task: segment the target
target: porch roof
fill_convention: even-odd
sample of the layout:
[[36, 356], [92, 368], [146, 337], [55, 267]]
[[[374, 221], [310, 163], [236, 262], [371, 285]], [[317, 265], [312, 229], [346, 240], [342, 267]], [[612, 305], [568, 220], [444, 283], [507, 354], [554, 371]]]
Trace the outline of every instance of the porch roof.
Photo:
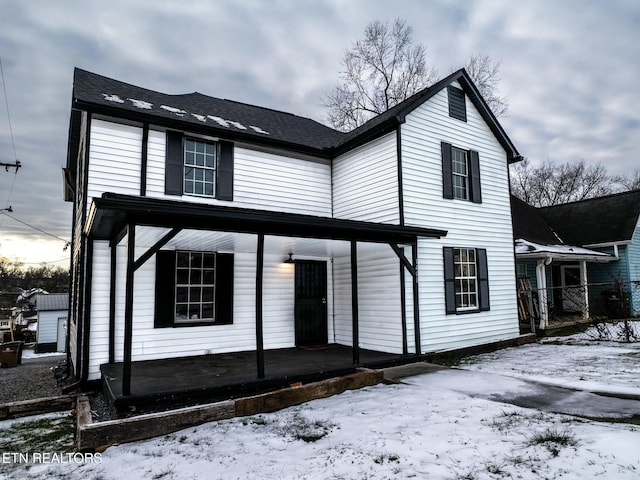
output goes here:
[[239, 208], [132, 196], [109, 193], [105, 193], [101, 198], [94, 198], [90, 210], [84, 232], [92, 238], [98, 240], [111, 240], [117, 237], [126, 225], [131, 222], [137, 225], [166, 227], [272, 235], [280, 235], [297, 237], [382, 243], [413, 243], [418, 237], [439, 238], [446, 235], [448, 231], [436, 229], [340, 219], [307, 215]]
[[528, 258], [539, 259], [543, 259], [550, 258], [554, 260], [579, 261], [583, 261], [599, 263], [605, 263], [617, 260], [620, 258], [609, 254], [575, 246], [561, 244], [549, 245], [539, 244], [522, 239], [515, 239], [515, 249], [516, 257], [520, 259]]

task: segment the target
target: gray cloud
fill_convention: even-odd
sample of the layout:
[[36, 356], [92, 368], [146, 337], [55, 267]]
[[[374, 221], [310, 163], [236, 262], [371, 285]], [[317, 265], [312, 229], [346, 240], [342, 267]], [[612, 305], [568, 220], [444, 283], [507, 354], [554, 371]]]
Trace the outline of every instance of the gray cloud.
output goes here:
[[[415, 40], [426, 45], [429, 59], [442, 75], [463, 64], [470, 56], [482, 52], [501, 62], [501, 90], [510, 103], [509, 116], [501, 121], [522, 154], [534, 160], [603, 162], [611, 173], [623, 173], [637, 167], [640, 147], [639, 100], [635, 87], [640, 75], [639, 7], [635, 1], [541, 0], [479, 0], [474, 2], [399, 0], [392, 5], [382, 0], [267, 1], [165, 2], [146, 0], [81, 1], [53, 2], [42, 0], [19, 2], [1, 0], [0, 46], [18, 159], [25, 165], [15, 177], [14, 193], [8, 198], [14, 175], [0, 170], [0, 208], [11, 203], [17, 218], [63, 238], [70, 237], [71, 219], [70, 206], [62, 201], [61, 168], [65, 162], [73, 67], [79, 67], [148, 88], [169, 93], [184, 93], [193, 91], [279, 109], [323, 121], [322, 95], [335, 84], [343, 52], [362, 35], [363, 28], [373, 19], [389, 21], [396, 17], [406, 18], [414, 29]], [[10, 236], [28, 241], [45, 238], [29, 228], [0, 215], [0, 257]], [[0, 101], [0, 160], [14, 160], [3, 97]]]

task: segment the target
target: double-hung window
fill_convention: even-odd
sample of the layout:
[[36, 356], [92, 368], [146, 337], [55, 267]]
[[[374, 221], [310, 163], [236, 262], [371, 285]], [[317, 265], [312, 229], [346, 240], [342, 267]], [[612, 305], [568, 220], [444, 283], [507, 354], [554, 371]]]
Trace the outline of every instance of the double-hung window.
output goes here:
[[451, 154], [453, 197], [457, 199], [468, 200], [469, 196], [469, 182], [467, 156], [467, 151], [452, 147]]
[[216, 163], [216, 145], [211, 142], [190, 138], [186, 138], [184, 150], [184, 182], [183, 191], [185, 195], [206, 196], [212, 197], [215, 196]]
[[442, 142], [441, 145], [442, 163], [443, 181], [443, 197], [447, 199], [454, 199], [470, 201], [474, 203], [482, 203], [480, 175], [480, 164], [478, 152], [473, 150], [465, 150], [451, 145], [450, 143]]
[[450, 314], [471, 312], [489, 310], [489, 285], [486, 249], [463, 247], [444, 247], [445, 294], [446, 312]]
[[194, 251], [169, 251], [162, 250], [156, 253], [156, 291], [154, 324], [156, 328], [212, 325], [233, 323], [234, 254]]
[[219, 200], [233, 201], [234, 143], [222, 140], [214, 141], [186, 135], [180, 132], [166, 131], [165, 185], [165, 194], [180, 196], [184, 195], [213, 198]]

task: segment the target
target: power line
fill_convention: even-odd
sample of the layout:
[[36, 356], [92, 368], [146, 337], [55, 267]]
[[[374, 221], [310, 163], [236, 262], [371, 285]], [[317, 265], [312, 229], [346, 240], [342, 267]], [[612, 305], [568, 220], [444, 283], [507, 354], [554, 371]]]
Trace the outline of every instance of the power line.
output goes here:
[[29, 224], [28, 223], [18, 219], [13, 216], [8, 214], [6, 211], [0, 211], [1, 213], [14, 220], [26, 226], [46, 235], [59, 240], [65, 242], [64, 250], [66, 250], [71, 243], [67, 240], [45, 231], [39, 228]]

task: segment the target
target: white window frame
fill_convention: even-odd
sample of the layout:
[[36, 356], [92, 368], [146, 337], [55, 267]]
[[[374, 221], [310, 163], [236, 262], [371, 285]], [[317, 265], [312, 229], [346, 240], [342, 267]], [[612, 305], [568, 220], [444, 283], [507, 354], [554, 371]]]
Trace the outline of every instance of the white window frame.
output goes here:
[[[451, 151], [451, 164], [453, 199], [469, 200], [469, 175], [468, 152], [465, 150], [452, 146]], [[458, 167], [463, 167], [463, 172], [461, 168], [455, 168]]]
[[[188, 251], [176, 251], [174, 319], [174, 324], [215, 323], [215, 312], [217, 257], [216, 253], [212, 252]], [[205, 255], [212, 257], [213, 265], [205, 264]], [[188, 255], [188, 265], [184, 264], [181, 260]], [[187, 316], [178, 312], [186, 308]], [[210, 316], [203, 313], [210, 308]]]
[[[190, 137], [185, 137], [184, 143], [183, 154], [184, 173], [183, 174], [183, 195], [212, 198], [216, 197], [217, 144], [200, 138]], [[190, 144], [193, 144], [194, 148], [190, 149]], [[191, 174], [195, 178], [187, 178]], [[197, 147], [202, 145], [202, 151]], [[203, 187], [200, 189], [196, 187]]]
[[475, 248], [459, 248], [455, 247], [453, 251], [454, 263], [454, 273], [455, 297], [456, 311], [460, 312], [480, 309], [478, 285], [478, 275], [477, 254]]

